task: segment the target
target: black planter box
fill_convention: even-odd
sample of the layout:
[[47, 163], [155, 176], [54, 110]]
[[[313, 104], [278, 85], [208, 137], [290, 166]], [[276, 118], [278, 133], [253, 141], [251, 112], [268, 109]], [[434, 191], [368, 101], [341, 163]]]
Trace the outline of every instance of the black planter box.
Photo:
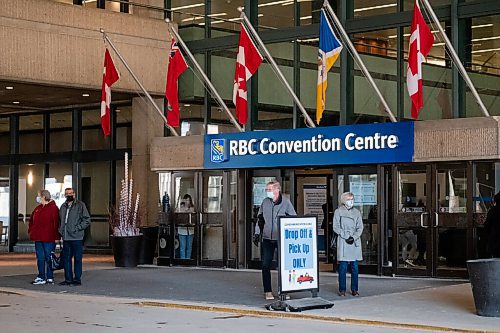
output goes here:
[[112, 244], [114, 258], [116, 267], [136, 267], [139, 262], [139, 257], [141, 244], [143, 236], [142, 234], [135, 236], [110, 236], [111, 246]]
[[496, 317], [500, 317], [500, 258], [494, 258], [490, 259], [485, 259], [471, 260], [467, 261], [467, 265], [477, 314], [481, 316]]

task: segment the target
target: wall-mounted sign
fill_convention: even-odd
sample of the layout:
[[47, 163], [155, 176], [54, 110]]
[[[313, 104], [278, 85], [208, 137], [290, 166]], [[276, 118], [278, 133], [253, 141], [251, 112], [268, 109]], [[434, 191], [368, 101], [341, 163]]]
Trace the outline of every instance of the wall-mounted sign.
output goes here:
[[204, 168], [209, 169], [271, 167], [361, 164], [411, 162], [413, 157], [414, 147], [414, 122], [402, 122], [328, 127], [234, 133], [229, 133], [205, 136], [204, 151]]
[[308, 216], [302, 217], [294, 216], [292, 217], [279, 217], [279, 224], [280, 235], [279, 242], [279, 260], [280, 264], [279, 279], [279, 283], [280, 293], [318, 289], [319, 272], [317, 258], [317, 239], [316, 234], [317, 220], [317, 216]]

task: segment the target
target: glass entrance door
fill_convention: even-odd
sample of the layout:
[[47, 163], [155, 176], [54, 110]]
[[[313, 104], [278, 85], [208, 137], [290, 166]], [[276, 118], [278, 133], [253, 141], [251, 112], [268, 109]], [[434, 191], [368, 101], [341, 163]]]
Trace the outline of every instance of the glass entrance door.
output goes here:
[[467, 240], [470, 236], [467, 215], [467, 168], [465, 164], [433, 164], [425, 166], [396, 167], [394, 183], [396, 195], [394, 209], [394, 228], [393, 258], [397, 258], [396, 263], [396, 274], [440, 277], [438, 276], [461, 277], [466, 277]]

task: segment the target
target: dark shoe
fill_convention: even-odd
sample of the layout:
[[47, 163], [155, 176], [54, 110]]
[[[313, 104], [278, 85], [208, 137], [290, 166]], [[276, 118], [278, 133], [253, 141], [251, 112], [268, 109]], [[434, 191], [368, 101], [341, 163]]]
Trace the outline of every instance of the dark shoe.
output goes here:
[[72, 282], [71, 285], [74, 286], [80, 286], [81, 285], [81, 281], [76, 281], [76, 280]]
[[355, 297], [359, 296], [359, 295], [358, 291], [352, 291], [352, 296], [356, 296]]
[[68, 281], [67, 281], [63, 281], [59, 283], [58, 284], [58, 285], [65, 286], [69, 286], [73, 283]]
[[345, 296], [345, 291], [339, 291], [338, 294], [340, 296]]

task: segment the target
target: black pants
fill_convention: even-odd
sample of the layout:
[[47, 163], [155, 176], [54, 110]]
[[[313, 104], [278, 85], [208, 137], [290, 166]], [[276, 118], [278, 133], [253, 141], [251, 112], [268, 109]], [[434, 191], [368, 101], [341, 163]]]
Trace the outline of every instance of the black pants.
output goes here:
[[272, 292], [271, 277], [271, 273], [270, 273], [272, 262], [275, 252], [277, 248], [277, 241], [268, 240], [263, 238], [262, 245], [262, 280], [263, 284], [264, 292]]

